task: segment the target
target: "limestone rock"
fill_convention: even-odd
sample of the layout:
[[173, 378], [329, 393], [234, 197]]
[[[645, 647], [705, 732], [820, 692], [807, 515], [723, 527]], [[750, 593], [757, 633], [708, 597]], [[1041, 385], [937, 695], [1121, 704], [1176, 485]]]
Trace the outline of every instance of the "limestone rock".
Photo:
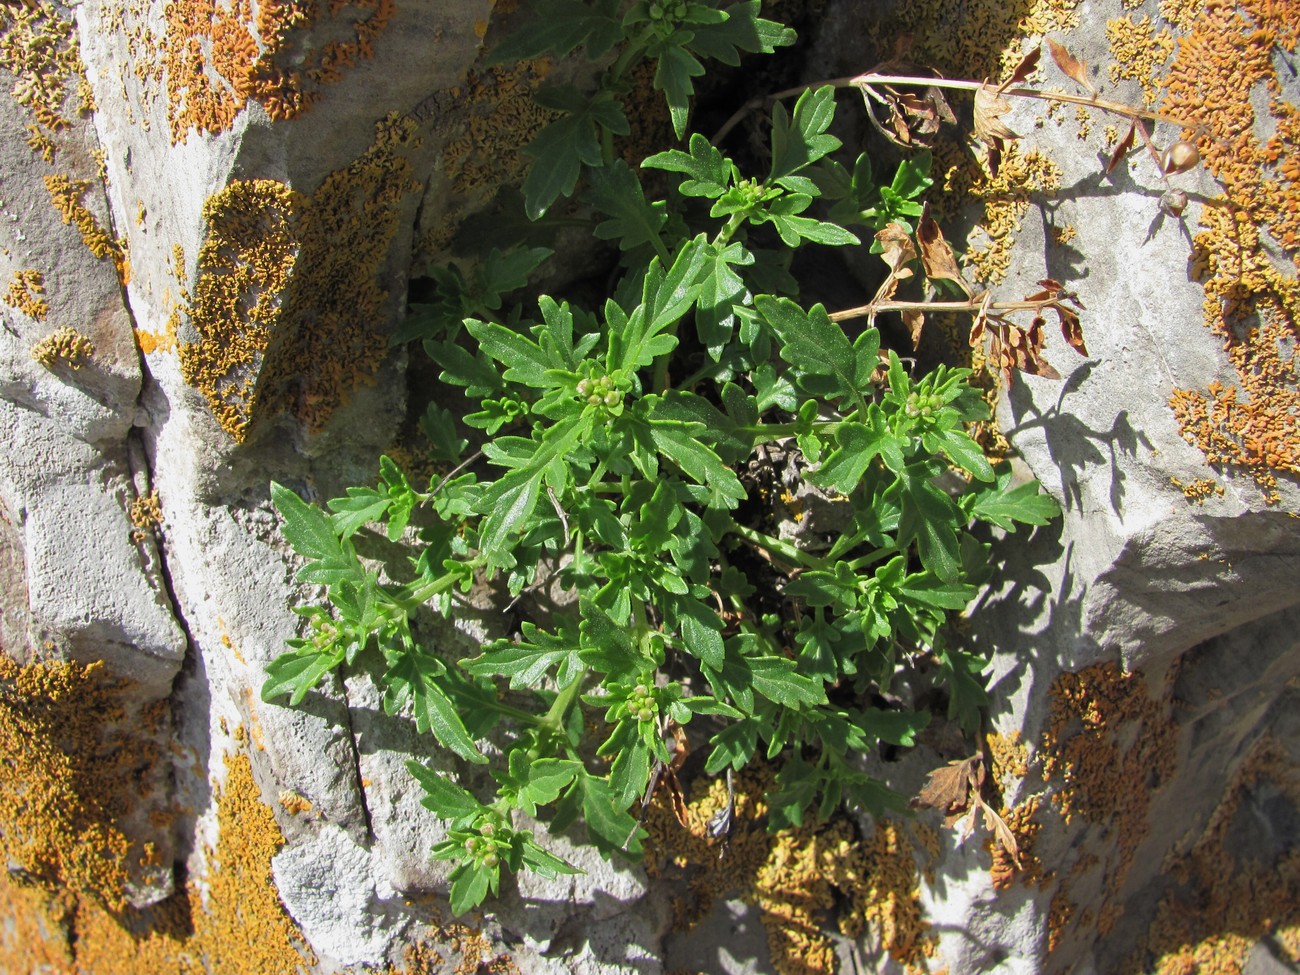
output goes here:
[[[31, 0], [0, 14], [0, 398], [0, 645], [19, 664], [0, 692], [0, 744], [22, 768], [64, 770], [40, 781], [75, 812], [20, 847], [28, 820], [0, 810], [11, 875], [0, 878], [0, 913], [14, 916], [17, 942], [0, 930], [0, 969], [66, 971], [102, 956], [135, 972], [211, 970], [437, 970], [605, 973], [820, 971], [1172, 971], [1208, 955], [1264, 972], [1268, 938], [1293, 947], [1300, 921], [1296, 860], [1300, 576], [1294, 364], [1296, 249], [1294, 27], [1279, 4], [872, 3], [820, 0], [775, 5], [807, 21], [807, 80], [853, 74], [889, 57], [897, 34], [913, 35], [911, 56], [950, 77], [995, 78], [1044, 34], [1068, 45], [1104, 98], [1155, 104], [1209, 126], [1204, 165], [1163, 179], [1141, 147], [1104, 176], [1124, 123], [1099, 111], [1020, 100], [1005, 120], [1021, 135], [991, 180], [958, 143], [937, 156], [951, 187], [945, 225], [974, 277], [1000, 298], [1020, 298], [1056, 278], [1082, 301], [1086, 357], [1049, 331], [1045, 354], [1061, 380], [1016, 374], [998, 399], [998, 422], [1023, 467], [1063, 503], [1061, 524], [1004, 540], [1005, 574], [969, 611], [971, 643], [990, 657], [989, 760], [1021, 861], [988, 844], [985, 825], [845, 817], [795, 837], [738, 836], [721, 864], [694, 849], [695, 901], [645, 868], [611, 865], [565, 836], [545, 841], [587, 873], [547, 882], [526, 875], [480, 918], [449, 919], [446, 867], [426, 854], [446, 833], [405, 768], [412, 757], [478, 787], [487, 774], [435, 753], [405, 714], [385, 715], [374, 673], [357, 665], [292, 709], [259, 699], [266, 666], [302, 628], [289, 607], [306, 595], [267, 492], [272, 479], [317, 503], [372, 478], [375, 459], [414, 420], [406, 382], [423, 368], [388, 346], [414, 279], [458, 248], [489, 245], [494, 191], [523, 177], [523, 146], [548, 118], [527, 96], [556, 65], [484, 66], [484, 49], [511, 26], [514, 4], [475, 0], [440, 5], [88, 0], [71, 7]], [[930, 770], [977, 747], [940, 718], [914, 751], [862, 759], [894, 788], [914, 795]], [[426, 637], [437, 646], [477, 643], [503, 632], [500, 603], [484, 598]], [[95, 745], [121, 788], [100, 806], [74, 801]], [[93, 835], [117, 858], [101, 872], [55, 854]], [[556, 276], [586, 273], [588, 234], [574, 233]], [[802, 530], [835, 530], [834, 500], [815, 494]], [[920, 355], [965, 353], [966, 341], [929, 326]], [[1081, 92], [1043, 55], [1042, 82]], [[166, 938], [130, 939], [122, 914]], [[813, 903], [834, 903], [843, 931], [833, 932]], [[42, 687], [54, 704], [13, 696], [12, 687]], [[1180, 217], [1169, 208], [1171, 186], [1191, 199]], [[1162, 146], [1182, 134], [1166, 123], [1154, 135]]]

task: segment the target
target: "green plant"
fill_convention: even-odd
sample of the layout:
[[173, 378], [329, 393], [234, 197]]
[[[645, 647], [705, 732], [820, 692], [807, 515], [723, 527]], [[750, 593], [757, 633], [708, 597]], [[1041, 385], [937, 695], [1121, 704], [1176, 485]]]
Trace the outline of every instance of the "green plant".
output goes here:
[[[689, 724], [708, 742], [707, 774], [741, 768], [756, 757], [782, 760], [770, 806], [773, 827], [829, 814], [844, 801], [878, 810], [900, 800], [853, 761], [881, 742], [911, 745], [930, 713], [876, 705], [903, 669], [945, 690], [950, 714], [970, 732], [977, 726], [984, 660], [953, 641], [946, 618], [967, 605], [989, 573], [990, 546], [974, 525], [1044, 524], [1057, 513], [1054, 501], [989, 463], [964, 428], [988, 413], [966, 370], [943, 367], [916, 378], [871, 326], [847, 333], [820, 304], [802, 307], [789, 261], [797, 247], [858, 245], [850, 226], [876, 227], [892, 280], [920, 259], [899, 249], [924, 171], [914, 163], [888, 188], [873, 187], [863, 158], [847, 168], [834, 160], [834, 88], [804, 90], [790, 110], [775, 105], [766, 173], [754, 176], [699, 133], [642, 165], [678, 177], [666, 200], [648, 200], [636, 171], [613, 155], [626, 72], [637, 58], [652, 58], [680, 134], [699, 55], [733, 61], [737, 51], [769, 51], [790, 34], [757, 17], [757, 0], [719, 10], [705, 3], [639, 3], [620, 21], [611, 2], [548, 1], [542, 29], [504, 54], [566, 53], [584, 41], [596, 56], [623, 45], [596, 94], [547, 95], [566, 111], [529, 150], [548, 171], [525, 184], [529, 209], [537, 214], [580, 185], [598, 237], [617, 242], [623, 267], [598, 311], [543, 296], [529, 309], [503, 301], [549, 253], [542, 248], [492, 254], [476, 271], [440, 270], [435, 301], [413, 315], [400, 337], [417, 339], [473, 405], [462, 420], [480, 442], [473, 451], [445, 409], [432, 407], [424, 425], [448, 474], [421, 491], [386, 457], [376, 487], [355, 487], [321, 511], [278, 484], [271, 489], [288, 540], [306, 561], [297, 578], [328, 587], [328, 604], [302, 607], [307, 632], [269, 666], [263, 697], [298, 703], [331, 670], [382, 654], [385, 710], [413, 709], [416, 726], [468, 763], [489, 764], [476, 743], [501, 724], [495, 795], [483, 800], [441, 772], [410, 762], [430, 808], [449, 823], [432, 856], [452, 860], [451, 907], [460, 914], [499, 889], [502, 868], [556, 875], [574, 871], [535, 840], [531, 820], [562, 831], [579, 822], [603, 854], [638, 856], [641, 834], [636, 810], [671, 757], [664, 737]], [[414, 636], [411, 619], [426, 608], [450, 616], [457, 596], [485, 577], [519, 596], [538, 584], [545, 565], [572, 598], [544, 625], [524, 620], [516, 638], [490, 642], [472, 659], [447, 660]], [[783, 537], [774, 522], [775, 456], [795, 482], [804, 482], [842, 517], [838, 533]], [[359, 536], [391, 548], [383, 573], [356, 551]]]

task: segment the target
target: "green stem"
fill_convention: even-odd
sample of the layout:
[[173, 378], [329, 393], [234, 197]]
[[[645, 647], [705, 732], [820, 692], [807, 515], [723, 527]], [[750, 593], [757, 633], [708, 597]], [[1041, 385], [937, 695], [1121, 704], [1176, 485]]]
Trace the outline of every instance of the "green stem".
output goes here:
[[809, 431], [834, 435], [846, 420], [814, 422], [810, 427], [797, 422], [779, 423], [763, 423], [736, 427], [735, 432], [739, 434], [749, 434], [754, 444], [772, 442], [801, 434]]
[[732, 521], [726, 530], [753, 545], [777, 556], [789, 564], [824, 571], [832, 571], [833, 567], [830, 562], [806, 552], [787, 542]]
[[580, 676], [559, 692], [545, 715], [540, 720], [535, 717], [530, 718], [535, 724], [556, 734], [562, 733], [565, 718], [569, 710], [580, 694], [584, 683], [584, 678]]
[[447, 591], [454, 587], [461, 576], [457, 573], [447, 573], [434, 579], [416, 586], [396, 595], [392, 608], [408, 614], [417, 609], [434, 596]]

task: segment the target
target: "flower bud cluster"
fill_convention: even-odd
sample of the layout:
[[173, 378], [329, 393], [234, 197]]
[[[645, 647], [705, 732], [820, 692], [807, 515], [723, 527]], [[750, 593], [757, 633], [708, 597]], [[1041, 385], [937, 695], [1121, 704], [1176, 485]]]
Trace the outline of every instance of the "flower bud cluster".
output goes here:
[[658, 716], [658, 705], [652, 689], [643, 683], [635, 686], [627, 700], [628, 711], [630, 716], [642, 722], [654, 721]]
[[686, 0], [651, 0], [648, 11], [650, 20], [657, 25], [676, 26], [686, 15], [688, 7]]
[[602, 406], [608, 409], [616, 408], [623, 400], [623, 394], [616, 386], [613, 380], [608, 375], [599, 375], [579, 380], [575, 388], [575, 393], [579, 399], [592, 406]]
[[486, 822], [479, 826], [477, 835], [466, 838], [463, 845], [467, 854], [478, 861], [480, 865], [489, 868], [497, 867], [501, 862], [498, 850], [498, 842], [495, 837], [496, 828], [492, 822]]
[[905, 412], [912, 417], [931, 418], [943, 405], [943, 398], [937, 394], [931, 393], [927, 394], [914, 391], [908, 395], [905, 406]]

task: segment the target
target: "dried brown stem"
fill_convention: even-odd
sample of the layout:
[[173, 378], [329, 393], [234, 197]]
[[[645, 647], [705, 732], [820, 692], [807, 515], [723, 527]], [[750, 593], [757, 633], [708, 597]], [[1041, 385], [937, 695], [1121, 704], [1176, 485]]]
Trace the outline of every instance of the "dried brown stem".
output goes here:
[[[944, 88], [976, 92], [987, 85], [983, 82], [920, 76], [889, 75], [867, 72], [862, 74], [826, 80], [790, 88], [769, 95], [752, 98], [741, 106], [714, 135], [711, 142], [716, 145], [748, 114], [768, 103], [799, 95], [805, 91], [828, 85], [839, 88], [851, 87], [865, 89], [878, 85], [900, 85]], [[1020, 86], [997, 90], [998, 94], [1040, 99], [1082, 105], [1117, 114], [1130, 119], [1145, 119], [1153, 122], [1177, 125], [1186, 129], [1198, 128], [1197, 124], [1179, 117], [1146, 110], [1122, 103], [1102, 99], [1094, 95], [1085, 96], [1054, 89], [1041, 89]]]
[[883, 312], [917, 310], [925, 312], [966, 312], [974, 314], [982, 311], [997, 313], [1031, 310], [1037, 311], [1059, 304], [1059, 298], [1033, 300], [987, 302], [983, 295], [963, 301], [898, 301], [894, 300], [876, 301], [860, 306], [831, 313], [828, 317], [833, 321], [841, 321], [863, 317], [873, 317]]

